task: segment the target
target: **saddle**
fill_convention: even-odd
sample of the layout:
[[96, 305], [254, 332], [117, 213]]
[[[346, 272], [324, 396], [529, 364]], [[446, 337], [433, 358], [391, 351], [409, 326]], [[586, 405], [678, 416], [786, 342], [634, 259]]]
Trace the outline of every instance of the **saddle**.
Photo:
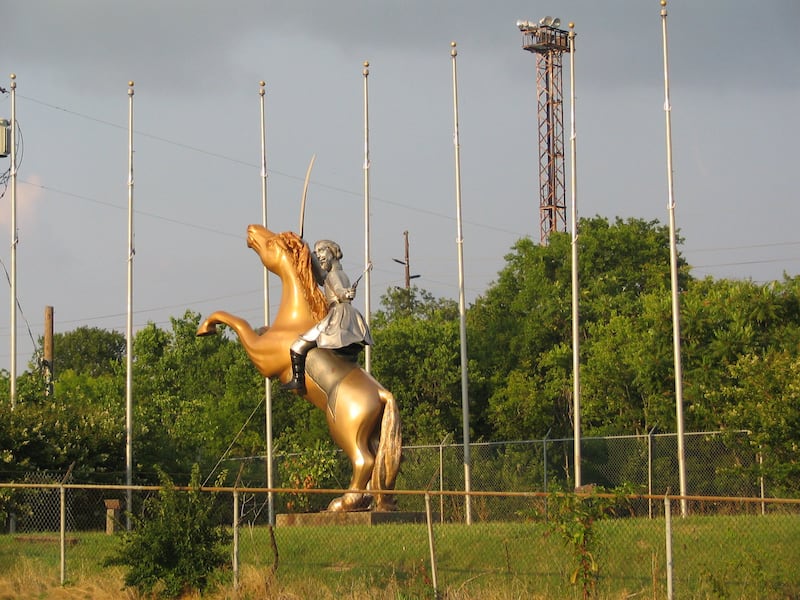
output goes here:
[[344, 348], [336, 349], [314, 348], [308, 352], [306, 360], [306, 377], [310, 378], [326, 395], [328, 408], [331, 418], [335, 420], [335, 407], [338, 389], [339, 385], [350, 372], [361, 367], [357, 363], [358, 355], [362, 348], [362, 344], [352, 344]]

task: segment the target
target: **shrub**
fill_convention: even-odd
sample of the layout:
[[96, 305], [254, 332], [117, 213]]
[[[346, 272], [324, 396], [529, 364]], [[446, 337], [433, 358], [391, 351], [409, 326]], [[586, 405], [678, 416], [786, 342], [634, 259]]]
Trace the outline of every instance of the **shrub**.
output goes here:
[[178, 492], [168, 475], [158, 468], [162, 487], [158, 495], [145, 499], [140, 517], [130, 515], [134, 528], [123, 535], [121, 544], [105, 564], [128, 567], [124, 580], [126, 586], [135, 588], [141, 593], [162, 597], [173, 598], [192, 590], [203, 591], [209, 586], [211, 574], [229, 563], [227, 546], [231, 534], [214, 521], [214, 503], [216, 494], [201, 494], [199, 466], [194, 464], [188, 492]]

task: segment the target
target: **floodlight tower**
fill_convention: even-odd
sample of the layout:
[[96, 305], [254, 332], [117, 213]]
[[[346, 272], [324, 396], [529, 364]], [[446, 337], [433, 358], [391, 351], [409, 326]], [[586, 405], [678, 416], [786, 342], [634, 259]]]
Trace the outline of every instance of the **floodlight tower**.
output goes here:
[[540, 243], [545, 246], [552, 231], [566, 231], [566, 213], [562, 81], [562, 53], [569, 50], [569, 33], [559, 28], [561, 19], [545, 16], [536, 23], [525, 21], [517, 21], [517, 26], [523, 35], [523, 49], [536, 54], [536, 73], [537, 95], [540, 199]]

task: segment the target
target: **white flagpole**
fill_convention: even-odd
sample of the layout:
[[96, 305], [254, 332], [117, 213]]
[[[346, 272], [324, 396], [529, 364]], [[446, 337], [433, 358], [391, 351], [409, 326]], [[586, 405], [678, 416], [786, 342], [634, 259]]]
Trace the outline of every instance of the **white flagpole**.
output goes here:
[[[268, 223], [267, 218], [267, 174], [265, 104], [265, 81], [260, 81], [259, 85], [260, 107], [261, 176], [262, 204], [262, 225], [266, 228]], [[266, 451], [266, 482], [269, 489], [273, 489], [272, 409], [271, 382], [269, 378], [265, 378], [265, 429]], [[270, 321], [269, 290], [268, 271], [265, 266], [263, 275], [264, 324], [269, 327]], [[273, 491], [268, 491], [268, 520], [270, 525], [274, 525], [274, 498]]]
[[572, 238], [571, 242], [572, 284], [572, 333], [573, 355], [573, 387], [574, 437], [574, 475], [576, 489], [582, 485], [581, 459], [581, 411], [580, 358], [579, 311], [578, 243], [577, 210], [577, 181], [576, 148], [577, 142], [575, 108], [575, 42], [574, 23], [569, 23], [570, 75], [571, 107], [571, 133], [570, 137], [571, 147], [571, 222]]
[[665, 102], [664, 104], [666, 131], [667, 170], [669, 223], [670, 231], [670, 253], [673, 329], [674, 370], [675, 384], [679, 480], [681, 498], [681, 513], [684, 518], [687, 514], [687, 503], [685, 498], [687, 491], [684, 438], [684, 429], [680, 321], [680, 315], [677, 244], [676, 239], [675, 207], [673, 175], [671, 128], [671, 107], [669, 91], [669, 79], [667, 33], [667, 17], [666, 0], [660, 0], [661, 8]]
[[133, 221], [134, 173], [133, 164], [133, 109], [134, 81], [129, 81], [128, 94], [129, 102], [128, 137], [128, 244], [127, 269], [127, 309], [126, 332], [126, 483], [127, 487], [126, 522], [127, 531], [131, 529], [131, 522], [130, 515], [133, 510], [132, 503], [132, 488], [133, 454], [132, 448], [133, 426], [133, 381], [132, 377], [133, 367], [133, 266], [135, 251]]
[[17, 170], [16, 145], [16, 76], [13, 72], [10, 76], [11, 82], [11, 148], [10, 155], [11, 209], [11, 260], [10, 321], [11, 335], [10, 378], [10, 393], [11, 409], [14, 410], [16, 406], [17, 390], [17, 341], [16, 337], [17, 327], [17, 299], [16, 254], [18, 242], [16, 216], [16, 192]]
[[[370, 266], [371, 262], [370, 215], [370, 187], [369, 172], [370, 168], [369, 147], [369, 125], [368, 90], [369, 62], [364, 61], [363, 66], [364, 126], [364, 161], [363, 165], [364, 175], [364, 226], [365, 262], [364, 266], [365, 290], [365, 309], [364, 314], [367, 325], [371, 324], [371, 271]], [[365, 348], [365, 369], [369, 374], [371, 371], [371, 362], [372, 348], [368, 344]]]
[[457, 77], [456, 58], [457, 54], [456, 42], [451, 42], [453, 95], [455, 166], [457, 227], [457, 245], [459, 277], [460, 346], [461, 350], [462, 415], [463, 421], [463, 441], [465, 488], [465, 523], [472, 524], [471, 505], [471, 464], [469, 414], [468, 376], [465, 293], [463, 251], [463, 240], [461, 210], [460, 141], [459, 143]]

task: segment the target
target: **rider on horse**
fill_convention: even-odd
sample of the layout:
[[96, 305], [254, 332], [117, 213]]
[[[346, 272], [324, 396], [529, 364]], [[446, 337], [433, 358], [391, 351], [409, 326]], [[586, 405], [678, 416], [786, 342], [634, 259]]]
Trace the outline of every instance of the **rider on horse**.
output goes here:
[[301, 335], [290, 347], [290, 353], [292, 369], [292, 379], [281, 387], [284, 389], [294, 391], [301, 395], [306, 394], [305, 377], [305, 364], [307, 352], [316, 347], [331, 349], [350, 356], [354, 360], [364, 345], [373, 344], [368, 326], [361, 314], [351, 303], [355, 296], [357, 283], [351, 286], [349, 279], [342, 269], [340, 261], [343, 255], [339, 244], [329, 240], [320, 240], [315, 243], [312, 255], [312, 264], [314, 279], [323, 289], [328, 308], [326, 316], [312, 328]]

